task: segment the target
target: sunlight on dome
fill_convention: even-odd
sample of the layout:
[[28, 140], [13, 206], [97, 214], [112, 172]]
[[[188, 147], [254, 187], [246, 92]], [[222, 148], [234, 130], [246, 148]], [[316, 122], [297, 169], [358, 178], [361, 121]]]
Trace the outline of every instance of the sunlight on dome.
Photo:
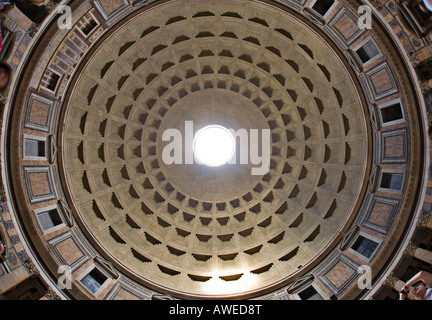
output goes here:
[[233, 157], [235, 150], [235, 138], [229, 130], [221, 126], [215, 125], [210, 125], [199, 130], [194, 137], [193, 148], [195, 157], [198, 163], [213, 167], [217, 167], [225, 164]]

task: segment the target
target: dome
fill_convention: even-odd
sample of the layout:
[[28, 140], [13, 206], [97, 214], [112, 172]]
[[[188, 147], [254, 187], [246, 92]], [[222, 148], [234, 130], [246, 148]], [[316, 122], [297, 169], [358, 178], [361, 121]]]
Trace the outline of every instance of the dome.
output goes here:
[[[207, 296], [246, 293], [271, 286], [312, 263], [346, 226], [361, 194], [368, 163], [367, 136], [363, 101], [346, 67], [330, 47], [304, 23], [280, 10], [264, 4], [248, 4], [246, 13], [241, 1], [232, 8], [229, 1], [218, 4], [223, 10], [197, 11], [190, 2], [174, 1], [137, 15], [122, 25], [99, 46], [81, 72], [68, 101], [62, 135], [63, 169], [72, 199], [86, 227], [98, 243], [137, 276], [181, 293]], [[198, 137], [202, 126], [215, 123], [238, 131], [245, 130], [249, 139], [249, 160], [218, 168], [210, 168], [186, 161], [166, 164], [162, 151], [168, 146], [162, 136], [168, 129], [180, 130], [186, 154], [188, 127]], [[252, 170], [261, 168], [252, 163], [252, 130], [259, 130], [257, 139], [263, 152], [268, 148], [270, 168], [254, 175]], [[271, 21], [256, 17], [243, 18], [249, 12], [266, 12]], [[271, 145], [261, 141], [267, 128], [271, 133]]]

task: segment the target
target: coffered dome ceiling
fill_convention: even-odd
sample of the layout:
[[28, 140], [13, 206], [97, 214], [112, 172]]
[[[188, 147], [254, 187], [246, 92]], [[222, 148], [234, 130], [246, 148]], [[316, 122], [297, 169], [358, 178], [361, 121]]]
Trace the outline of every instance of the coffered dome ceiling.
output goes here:
[[[363, 103], [347, 68], [331, 47], [309, 27], [293, 16], [265, 4], [221, 1], [202, 12], [189, 1], [174, 1], [144, 12], [123, 24], [98, 47], [80, 74], [69, 98], [63, 133], [63, 158], [65, 177], [79, 216], [95, 240], [126, 268], [148, 281], [157, 283], [171, 290], [201, 295], [217, 295], [253, 292], [284, 280], [315, 261], [333, 243], [357, 210], [357, 200], [362, 198], [362, 189], [369, 156]], [[175, 127], [185, 134], [185, 121], [193, 121], [194, 131], [207, 124], [216, 124], [235, 129], [271, 129], [271, 169], [266, 175], [251, 175], [251, 165], [241, 164], [212, 168], [197, 164], [164, 164], [161, 151], [167, 143], [162, 140], [162, 132]]]
[[[351, 267], [351, 276], [332, 288], [345, 294], [357, 273], [354, 266], [366, 263], [346, 250], [347, 243], [361, 231], [379, 240], [380, 246], [374, 260], [366, 262], [378, 271], [390, 255], [415, 205], [409, 190], [414, 192], [421, 172], [420, 159], [411, 156], [422, 149], [417, 133], [420, 129], [415, 98], [402, 62], [383, 31], [377, 30], [373, 38], [379, 54], [374, 63], [362, 65], [352, 52], [372, 36], [370, 31], [337, 30], [338, 25], [323, 29], [311, 16], [272, 2], [235, 0], [201, 1], [177, 0], [161, 2], [139, 8], [119, 19], [115, 19], [84, 46], [76, 46], [84, 50], [56, 93], [51, 90], [59, 104], [57, 125], [53, 124], [51, 152], [57, 152], [53, 163], [58, 173], [58, 195], [64, 208], [70, 208], [69, 227], [82, 233], [94, 253], [103, 257], [116, 271], [145, 288], [183, 298], [257, 297], [276, 291], [315, 271], [327, 282], [335, 282], [327, 267], [330, 260], [336, 274], [345, 270], [340, 261]], [[264, 174], [251, 175], [251, 170], [261, 164], [229, 164], [214, 168], [198, 164], [166, 164], [161, 153], [168, 143], [161, 138], [166, 129], [178, 129], [185, 137], [187, 122], [193, 123], [193, 132], [212, 123], [237, 130], [270, 130], [271, 141], [269, 170]], [[19, 173], [28, 179], [16, 182], [18, 198], [27, 199], [17, 206], [29, 205], [31, 211], [44, 206], [27, 198], [29, 188], [37, 194], [26, 161]], [[386, 120], [380, 109], [395, 102], [399, 103], [401, 116], [389, 125], [399, 134], [385, 134]], [[382, 184], [385, 172], [401, 173], [403, 179], [397, 193]], [[41, 70], [31, 81], [34, 88], [45, 91]], [[15, 121], [28, 122], [33, 113], [15, 111]], [[40, 246], [53, 248], [54, 234], [36, 241]], [[350, 48], [342, 49], [335, 35], [349, 40]], [[66, 262], [71, 255], [54, 246], [58, 256]], [[55, 57], [59, 53], [49, 50], [39, 56], [46, 66], [48, 53]], [[84, 16], [87, 22], [92, 16], [95, 21], [101, 18], [93, 12]], [[347, 17], [352, 17], [347, 4], [341, 4]], [[59, 44], [60, 51], [74, 56]], [[340, 252], [350, 258], [339, 260]], [[23, 155], [17, 150], [14, 156], [21, 159]], [[33, 216], [33, 228], [40, 228]], [[12, 139], [23, 139], [12, 132]]]

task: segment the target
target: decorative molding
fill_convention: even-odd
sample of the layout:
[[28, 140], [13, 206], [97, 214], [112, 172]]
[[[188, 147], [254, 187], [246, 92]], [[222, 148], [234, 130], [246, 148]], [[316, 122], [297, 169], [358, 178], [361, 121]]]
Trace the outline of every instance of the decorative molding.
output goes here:
[[30, 37], [33, 38], [36, 34], [38, 32], [40, 25], [41, 24], [35, 23], [33, 23], [27, 31]]
[[175, 300], [172, 296], [168, 295], [160, 294], [152, 294], [151, 298], [149, 299], [152, 300]]
[[403, 256], [409, 258], [413, 257], [415, 252], [418, 248], [414, 243], [410, 240], [403, 254]]
[[97, 263], [114, 278], [116, 279], [120, 276], [119, 275], [117, 271], [113, 266], [111, 263], [99, 256], [96, 256], [94, 259], [96, 263]]
[[93, 0], [91, 1], [93, 6], [99, 13], [101, 15], [108, 25], [112, 25], [114, 24], [119, 20], [129, 14], [134, 10], [132, 5], [130, 4], [128, 0], [121, 0], [121, 5], [116, 8], [106, 8], [106, 3], [102, 1], [98, 0]]
[[4, 234], [2, 228], [0, 228], [0, 246], [2, 246], [4, 250], [2, 254], [0, 256], [0, 261], [6, 261], [8, 258], [8, 248], [5, 235]]
[[420, 61], [418, 58], [418, 57], [415, 52], [412, 52], [408, 54], [408, 56], [413, 67], [415, 68], [419, 66], [421, 62]]
[[[93, 251], [89, 249], [85, 239], [82, 236], [77, 230], [78, 229], [74, 228], [52, 239], [47, 243], [49, 243], [51, 252], [55, 255], [62, 265], [68, 265], [71, 269], [72, 273], [86, 262], [92, 258]], [[63, 242], [71, 240], [77, 248], [75, 251], [75, 261], [69, 261], [69, 264], [64, 257], [65, 254], [59, 245]], [[79, 252], [82, 256], [77, 256]]]
[[[399, 92], [397, 82], [396, 84], [395, 76], [392, 71], [387, 61], [381, 63], [366, 71], [362, 74], [363, 84], [368, 88], [371, 101], [376, 101], [392, 95]], [[378, 86], [377, 88], [377, 83], [378, 79], [373, 80], [378, 74], [381, 78], [383, 77], [382, 73], [385, 73], [387, 77], [386, 81], [388, 81], [390, 86], [384, 89]], [[381, 79], [380, 79], [380, 86], [382, 83]]]
[[0, 181], [0, 202], [5, 203], [6, 203], [8, 199], [7, 199], [6, 195], [2, 181]]
[[1, 104], [5, 104], [7, 101], [9, 94], [9, 90], [7, 90], [1, 93], [0, 94], [0, 102]]
[[344, 235], [341, 240], [339, 247], [340, 250], [343, 251], [347, 249], [349, 245], [358, 233], [359, 231], [359, 226], [355, 225], [355, 226], [348, 230]]
[[[396, 129], [396, 130], [381, 132], [376, 133], [376, 151], [375, 149], [376, 157], [376, 162], [381, 164], [385, 164], [408, 163], [408, 133], [407, 128]], [[396, 146], [395, 145], [386, 141], [390, 139], [397, 137], [402, 140], [402, 145], [399, 154], [395, 151], [393, 156], [386, 156], [387, 152]]]
[[[324, 30], [330, 34], [335, 42], [341, 46], [342, 50], [346, 50], [358, 39], [366, 32], [366, 29], [360, 29], [357, 24], [358, 18], [355, 14], [345, 7], [341, 7], [338, 12], [334, 15], [324, 28]], [[344, 18], [352, 21], [341, 24], [339, 22]], [[345, 33], [346, 29], [344, 28], [350, 28], [354, 28], [347, 34]]]
[[361, 73], [363, 70], [362, 64], [358, 57], [354, 52], [352, 49], [348, 49], [345, 54], [348, 61], [350, 65], [353, 69], [359, 73]]
[[307, 0], [274, 0], [274, 1], [283, 5], [286, 7], [292, 8], [296, 10], [301, 11], [304, 5], [306, 4]]
[[[48, 133], [52, 133], [54, 130], [54, 124], [59, 105], [57, 101], [44, 95], [40, 92], [36, 92], [34, 89], [30, 89], [26, 104], [24, 120], [24, 126], [29, 129], [38, 131], [42, 131]], [[46, 111], [45, 118], [42, 118], [41, 115], [33, 116], [32, 112], [40, 112], [41, 105], [46, 107]], [[35, 105], [35, 103], [40, 104], [40, 105]], [[34, 106], [35, 110], [32, 110]]]
[[303, 276], [296, 280], [287, 287], [286, 290], [288, 294], [291, 294], [308, 285], [314, 280], [314, 275], [312, 274], [307, 274]]
[[422, 210], [419, 216], [418, 222], [417, 223], [417, 227], [420, 228], [425, 228], [427, 227], [427, 223], [429, 219], [431, 216], [426, 212], [423, 210]]
[[71, 210], [64, 200], [65, 199], [61, 199], [58, 201], [58, 205], [60, 209], [62, 214], [66, 221], [65, 221], [68, 226], [71, 227], [74, 225], [74, 221], [73, 214]]
[[50, 135], [48, 138], [48, 147], [49, 155], [48, 160], [50, 164], [54, 164], [57, 158], [57, 151], [56, 140], [54, 135]]
[[311, 8], [309, 7], [305, 7], [303, 11], [308, 20], [315, 24], [319, 26], [323, 26], [325, 23], [325, 22], [324, 18]]
[[378, 120], [377, 107], [375, 103], [373, 103], [368, 105], [369, 112], [370, 116], [370, 120], [374, 130], [377, 131], [381, 130], [380, 129], [380, 126]]
[[425, 94], [429, 93], [432, 89], [429, 83], [429, 81], [419, 81], [420, 88], [423, 94]]
[[[53, 166], [25, 166], [23, 176], [27, 189], [29, 199], [31, 203], [36, 203], [56, 199], [58, 190], [57, 182], [54, 178], [54, 171]], [[44, 188], [40, 190], [37, 184], [43, 177], [45, 180], [42, 184]], [[38, 177], [39, 180], [34, 179], [32, 182], [31, 175], [45, 175], [42, 177]], [[49, 191], [43, 189], [45, 188], [49, 189]], [[46, 192], [47, 193], [38, 193], [41, 192]], [[36, 185], [32, 185], [33, 182]], [[43, 184], [46, 183], [46, 186]]]
[[35, 276], [39, 275], [39, 271], [38, 271], [33, 263], [30, 259], [28, 259], [24, 262], [24, 266], [27, 272], [28, 272], [30, 276]]
[[373, 193], [376, 192], [377, 187], [378, 179], [379, 174], [380, 166], [376, 165], [373, 165], [370, 176], [368, 181], [369, 187], [369, 192]]
[[54, 291], [51, 287], [49, 287], [45, 295], [46, 299], [49, 300], [61, 300], [61, 299]]
[[138, 8], [146, 6], [154, 1], [155, 0], [132, 0], [132, 7], [134, 8]]
[[154, 294], [148, 289], [137, 284], [133, 282], [129, 279], [125, 277], [120, 277], [111, 290], [104, 299], [107, 300], [116, 300], [117, 296], [122, 293], [120, 292], [125, 292], [130, 295], [135, 297], [140, 300], [150, 300]]
[[[425, 28], [421, 25], [416, 17], [411, 11], [408, 3], [404, 3], [406, 2], [402, 0], [398, 0], [396, 1], [397, 9], [397, 15], [401, 17], [400, 21], [401, 21], [402, 25], [408, 30], [412, 30], [418, 37], [423, 37], [426, 32]], [[404, 21], [408, 21], [410, 23], [408, 23]]]
[[[387, 235], [390, 231], [399, 210], [399, 200], [395, 199], [391, 199], [374, 195], [369, 194], [366, 199], [365, 204], [365, 208], [361, 215], [361, 226], [382, 234]], [[379, 215], [381, 213], [374, 212], [375, 205], [385, 205], [390, 211], [387, 218], [387, 221], [381, 221], [383, 225], [375, 223], [370, 220], [373, 216]]]
[[[69, 226], [73, 226], [73, 216], [71, 211], [64, 200], [60, 199], [58, 203], [59, 208], [61, 209], [65, 216]], [[297, 280], [288, 287], [292, 289], [298, 289], [314, 280], [314, 275], [307, 275]], [[95, 257], [95, 261], [101, 265], [106, 270], [116, 278], [119, 276], [117, 270], [107, 261], [99, 257]], [[358, 226], [357, 225], [345, 234], [342, 240], [341, 248], [346, 248], [350, 243], [358, 230]], [[49, 161], [52, 165], [56, 162], [57, 150], [54, 136], [50, 134], [49, 139], [51, 150]], [[159, 294], [151, 294], [151, 300], [174, 300], [174, 298], [169, 295]], [[50, 300], [58, 300], [58, 295], [49, 286], [47, 294], [47, 298]], [[131, 3], [132, 7], [137, 7], [146, 5], [150, 2], [146, 0], [136, 1], [132, 0], [128, 2]], [[380, 11], [383, 6], [379, 0], [373, 0], [369, 2], [379, 9]], [[103, 32], [103, 28], [97, 31]], [[286, 294], [285, 290], [283, 293]], [[31, 266], [32, 264], [30, 260]], [[361, 66], [360, 71], [361, 73]]]
[[390, 288], [394, 289], [396, 282], [400, 280], [395, 276], [395, 275], [393, 271], [392, 270], [384, 282], [383, 285], [389, 288]]
[[[344, 292], [350, 288], [352, 284], [359, 275], [358, 271], [359, 263], [353, 260], [339, 251], [335, 251], [316, 271], [317, 277], [334, 295], [339, 296]], [[333, 279], [334, 275], [332, 275], [336, 268], [344, 266], [343, 267], [346, 271], [337, 275], [338, 280]], [[348, 273], [348, 269], [352, 273], [350, 274]]]
[[383, 8], [383, 5], [380, 0], [370, 0], [369, 2], [379, 11]]

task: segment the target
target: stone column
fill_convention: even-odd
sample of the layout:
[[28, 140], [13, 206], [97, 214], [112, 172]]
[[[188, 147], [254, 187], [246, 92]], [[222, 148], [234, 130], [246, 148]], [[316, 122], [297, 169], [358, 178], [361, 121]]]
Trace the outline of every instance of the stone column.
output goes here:
[[[383, 285], [393, 289], [397, 291], [399, 293], [402, 289], [405, 284], [406, 283], [396, 277], [392, 271], [390, 274], [384, 282]], [[411, 292], [408, 295], [407, 299], [413, 300], [415, 299]]]
[[432, 264], [432, 252], [418, 247], [416, 246], [411, 242], [410, 242], [407, 247], [404, 253], [404, 256], [409, 257], [414, 257], [427, 263]]

